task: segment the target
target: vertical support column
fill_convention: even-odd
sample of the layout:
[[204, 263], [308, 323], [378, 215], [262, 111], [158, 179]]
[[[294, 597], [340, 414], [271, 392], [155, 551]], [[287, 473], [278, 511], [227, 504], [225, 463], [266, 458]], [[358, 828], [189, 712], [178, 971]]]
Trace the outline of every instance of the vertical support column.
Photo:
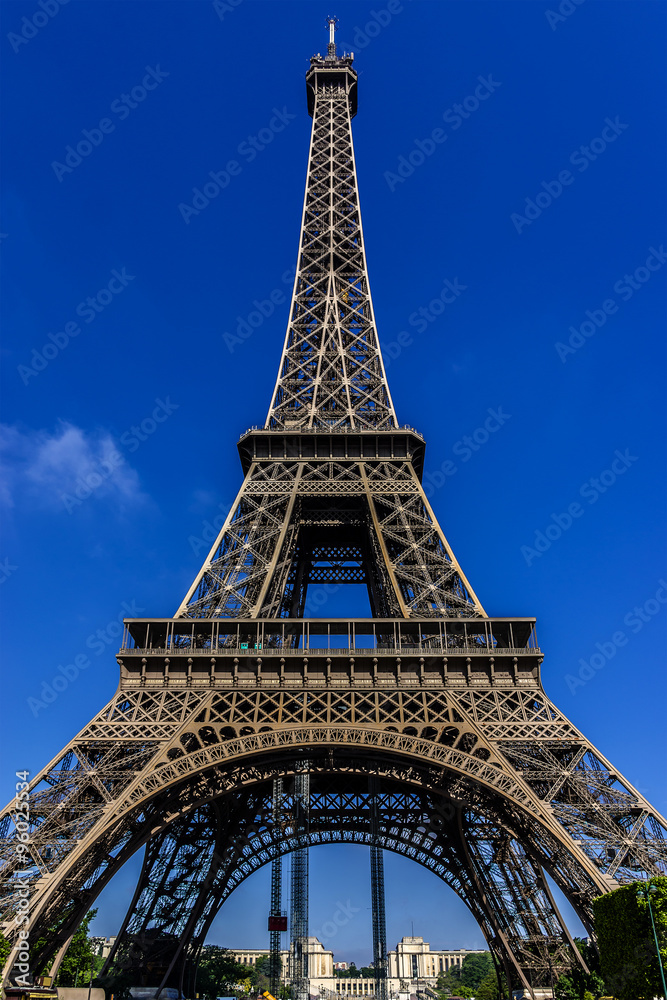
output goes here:
[[372, 840], [370, 850], [371, 872], [371, 892], [373, 943], [373, 962], [376, 1000], [387, 1000], [387, 956], [383, 852], [377, 841], [379, 830], [379, 820], [378, 816], [379, 806], [379, 780], [372, 775], [369, 779], [369, 797]]
[[292, 853], [290, 913], [290, 975], [293, 1000], [309, 1000], [308, 911], [308, 891], [309, 861], [306, 837], [308, 830], [309, 792], [309, 781], [308, 762], [302, 762], [303, 770], [294, 776], [294, 787], [293, 806], [295, 839], [303, 844]]
[[[282, 852], [278, 854], [272, 862], [271, 875], [271, 897], [269, 922], [270, 940], [270, 983], [269, 990], [274, 997], [278, 996], [282, 974], [281, 945], [282, 905]], [[279, 852], [282, 850], [282, 825], [283, 783], [282, 778], [275, 778], [273, 782], [272, 812], [275, 831], [274, 838]]]

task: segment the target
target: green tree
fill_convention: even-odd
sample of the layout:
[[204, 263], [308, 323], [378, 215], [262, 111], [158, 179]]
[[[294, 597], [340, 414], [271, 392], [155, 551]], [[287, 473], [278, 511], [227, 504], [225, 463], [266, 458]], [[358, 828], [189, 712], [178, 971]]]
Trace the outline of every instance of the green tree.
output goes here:
[[589, 943], [583, 939], [575, 937], [574, 942], [576, 946], [590, 970], [595, 972], [600, 973], [600, 960], [598, 951], [596, 947], [593, 943]]
[[442, 997], [457, 996], [468, 998], [475, 996], [475, 989], [462, 981], [462, 971], [458, 968], [454, 968], [438, 976], [437, 985]]
[[7, 938], [0, 931], [0, 972], [3, 971], [6, 960], [11, 950], [11, 945]]
[[270, 989], [271, 967], [271, 961], [270, 954], [259, 958], [251, 968], [250, 972], [250, 976], [253, 986], [253, 992], [260, 994]]
[[482, 954], [474, 954], [468, 955], [464, 958], [461, 969], [461, 982], [466, 985], [474, 989], [479, 985], [489, 972], [493, 970], [493, 963], [490, 952], [485, 952]]
[[476, 1000], [501, 1000], [501, 996], [498, 984], [498, 980], [495, 971], [488, 972], [477, 988], [475, 995]]
[[99, 965], [97, 958], [93, 951], [93, 946], [88, 934], [89, 925], [97, 913], [97, 908], [87, 913], [74, 934], [60, 966], [56, 980], [56, 985], [64, 987], [81, 986], [88, 984], [90, 980], [95, 978]]
[[243, 984], [244, 992], [249, 992], [252, 987], [252, 981], [248, 974], [250, 967], [237, 962], [233, 954], [226, 948], [213, 945], [205, 945], [202, 950], [197, 977], [196, 992], [207, 1000], [215, 1000], [218, 996], [227, 994], [238, 984]]
[[456, 991], [461, 982], [461, 973], [459, 968], [453, 968], [439, 975], [437, 981], [437, 986], [439, 990], [451, 993]]
[[270, 976], [271, 968], [271, 959], [270, 954], [259, 958], [254, 966], [255, 972], [260, 976], [264, 976], [268, 978]]
[[608, 988], [618, 1000], [646, 1000], [664, 996], [660, 963], [667, 969], [667, 877], [655, 877], [647, 884], [651, 890], [651, 905], [660, 954], [658, 958], [648, 902], [645, 894], [647, 883], [637, 882], [624, 886], [597, 899], [594, 903], [595, 922], [600, 958], [601, 971]]
[[471, 1000], [475, 995], [475, 991], [473, 988], [466, 985], [460, 982], [457, 987], [454, 995], [464, 998], [464, 1000]]
[[362, 967], [359, 971], [359, 975], [363, 977], [369, 978], [373, 978], [375, 974], [374, 968], [370, 967]]
[[554, 995], [557, 1000], [595, 1000], [606, 992], [604, 982], [596, 972], [588, 975], [577, 970], [569, 974], [560, 976], [554, 988]]
[[554, 995], [557, 1000], [594, 1000], [607, 992], [604, 981], [599, 973], [599, 957], [595, 947], [579, 938], [575, 938], [574, 942], [591, 972], [585, 973], [578, 964], [573, 964], [569, 972], [561, 976], [554, 988]]
[[582, 1000], [581, 993], [575, 984], [571, 975], [561, 975], [554, 988], [554, 995], [557, 1000]]
[[595, 1000], [606, 992], [605, 984], [600, 974], [599, 955], [594, 945], [588, 943], [580, 938], [575, 938], [574, 942], [591, 972], [585, 974], [578, 963], [573, 965], [568, 973], [560, 977], [554, 989], [556, 1000]]

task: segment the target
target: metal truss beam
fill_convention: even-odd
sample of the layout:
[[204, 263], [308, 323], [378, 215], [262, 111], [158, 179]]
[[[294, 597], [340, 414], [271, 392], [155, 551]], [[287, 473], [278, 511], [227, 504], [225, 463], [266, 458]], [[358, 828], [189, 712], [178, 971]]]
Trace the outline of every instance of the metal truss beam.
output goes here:
[[[276, 925], [270, 928], [270, 977], [269, 990], [273, 996], [277, 998], [282, 977], [281, 932]], [[282, 919], [282, 853], [271, 861], [271, 884], [270, 917], [275, 921]], [[283, 778], [274, 778], [273, 785], [272, 818], [275, 825], [281, 826], [283, 821]]]
[[310, 777], [306, 760], [294, 776], [293, 815], [293, 836], [299, 846], [293, 851], [291, 859], [290, 926], [290, 977], [293, 1000], [309, 1000], [309, 961], [308, 944], [309, 858], [308, 845], [310, 801]]
[[382, 848], [379, 844], [380, 820], [379, 784], [376, 776], [370, 776], [369, 781], [369, 800], [371, 820], [371, 840], [370, 852], [372, 929], [373, 933], [373, 962], [376, 1000], [387, 1000], [387, 953], [385, 907], [384, 865]]
[[330, 56], [313, 58], [307, 79], [311, 96], [310, 109], [313, 120], [298, 262], [287, 332], [278, 377], [266, 424], [267, 429], [322, 428], [395, 428], [396, 418], [383, 366], [374, 318], [365, 255], [351, 127], [357, 79], [350, 57]]
[[[548, 917], [554, 908], [543, 890], [543, 868], [551, 874], [589, 928], [592, 899], [605, 889], [604, 875], [597, 866], [582, 862], [581, 848], [575, 850], [568, 836], [557, 836], [556, 824], [534, 823], [538, 801], [525, 790], [523, 797], [512, 792], [502, 772], [502, 759], [493, 754], [487, 761], [437, 741], [438, 729], [433, 725], [435, 740], [423, 739], [428, 727], [423, 727], [422, 737], [395, 734], [385, 729], [381, 745], [354, 737], [356, 730], [348, 729], [344, 744], [321, 744], [324, 755], [311, 763], [311, 774], [317, 773], [318, 781], [343, 782], [319, 810], [311, 798], [308, 842], [330, 842], [347, 836], [371, 844], [373, 840], [367, 785], [354, 796], [349, 792], [360, 766], [367, 772], [393, 744], [395, 753], [427, 770], [411, 772], [411, 767], [392, 765], [371, 773], [390, 775], [394, 781], [432, 787], [436, 796], [430, 803], [405, 805], [396, 791], [385, 797], [381, 847], [402, 851], [401, 843], [409, 844], [413, 859], [434, 869], [467, 901], [496, 952], [513, 970], [529, 968], [532, 975], [547, 976], [549, 960], [563, 963], [564, 931], [557, 918]], [[267, 772], [256, 764], [235, 766], [244, 739], [225, 737], [225, 743], [212, 742], [211, 708], [200, 713], [199, 737], [190, 752], [197, 757], [205, 747], [199, 740], [208, 740], [211, 769], [187, 781], [187, 768], [171, 796], [152, 797], [138, 810], [148, 836], [157, 828], [156, 843], [149, 844], [150, 860], [144, 867], [144, 884], [137, 896], [136, 913], [126, 923], [130, 955], [147, 944], [144, 932], [151, 914], [168, 914], [173, 906], [174, 923], [161, 925], [158, 943], [164, 944], [163, 954], [156, 955], [156, 967], [165, 968], [165, 983], [172, 984], [184, 962], [203, 943], [202, 932], [228, 894], [249, 873], [285, 851], [294, 851], [306, 846], [292, 828], [285, 830], [273, 822], [272, 780], [260, 799], [233, 791], [247, 783], [249, 788]], [[445, 828], [451, 841], [452, 819], [464, 803], [487, 803], [483, 828], [476, 829], [473, 840], [481, 845], [484, 831], [493, 854], [503, 830], [523, 852], [513, 868], [526, 869], [528, 848], [536, 874], [529, 883], [507, 885], [507, 867], [488, 864], [488, 857], [468, 858], [462, 846], [470, 841], [470, 834], [450, 844], [447, 860], [433, 838]], [[81, 917], [104, 883], [103, 869], [109, 841], [102, 835], [98, 841], [87, 839], [86, 862], [75, 867], [78, 878], [74, 899], [86, 899]], [[179, 859], [177, 847], [186, 849], [203, 814], [193, 811], [202, 798], [219, 802], [217, 828], [210, 817], [202, 852], [215, 850], [215, 857], [188, 869], [188, 855]], [[55, 878], [54, 887], [62, 887], [41, 917], [48, 927], [51, 913], [68, 911], [69, 882]], [[461, 745], [470, 728], [450, 724], [442, 728], [442, 737]], [[315, 730], [306, 730], [299, 734], [309, 756], [319, 741]], [[262, 737], [265, 751], [285, 775], [291, 773], [279, 764], [280, 749]], [[179, 921], [177, 902], [184, 912], [194, 899], [196, 918], [185, 925]], [[224, 779], [217, 751], [224, 745], [230, 751], [226, 767], [236, 768]], [[535, 905], [541, 915], [535, 924], [515, 920], [519, 911], [533, 912]], [[163, 874], [171, 871], [188, 873], [187, 878], [173, 885], [168, 877], [163, 895]], [[535, 957], [535, 940], [541, 933], [550, 943], [547, 952]], [[664, 845], [659, 853], [656, 841], [651, 850], [660, 870], [666, 870]], [[285, 751], [293, 754], [297, 730], [291, 729]], [[458, 856], [456, 880], [451, 881], [452, 850]], [[432, 770], [436, 759], [448, 760], [450, 769]], [[351, 748], [362, 755], [357, 765], [348, 757]], [[256, 862], [249, 855], [248, 842], [256, 843]], [[477, 882], [465, 875], [466, 868], [478, 872]], [[435, 757], [423, 754], [428, 745], [438, 750]], [[169, 786], [158, 773], [156, 788]], [[473, 754], [478, 747], [468, 740], [465, 744]], [[466, 758], [469, 762], [468, 772], [459, 768]], [[257, 815], [268, 818], [257, 828]], [[450, 796], [442, 805], [437, 794]], [[458, 760], [459, 778], [451, 766]], [[171, 946], [171, 962], [163, 961]], [[590, 788], [589, 776], [584, 774], [585, 787]], [[246, 736], [249, 745], [259, 737]], [[369, 739], [374, 730], [362, 730]], [[36, 934], [45, 925], [36, 922]], [[568, 796], [577, 786], [570, 782]], [[423, 694], [420, 707], [413, 710], [423, 712]], [[365, 814], [367, 820], [353, 818]]]
[[[231, 793], [235, 804], [228, 808], [229, 827], [219, 846], [215, 874], [206, 876], [190, 894], [194, 898], [204, 890], [209, 897], [193, 930], [189, 951], [181, 952], [182, 982], [194, 989], [187, 965], [204, 938], [215, 914], [234, 888], [258, 868], [291, 850], [294, 870], [302, 878], [299, 866], [307, 844], [340, 842], [367, 843], [373, 851], [394, 850], [409, 857], [438, 874], [465, 900], [483, 929], [497, 959], [506, 964], [516, 985], [548, 983], [552, 969], [563, 971], [572, 959], [571, 942], [545, 890], [539, 854], [529, 854], [519, 845], [523, 832], [500, 802], [480, 796], [473, 786], [449, 785], [435, 796], [416, 786], [411, 792], [404, 791], [396, 771], [382, 778], [382, 792], [367, 793], [370, 781], [378, 788], [379, 775], [351, 759], [345, 772], [333, 772], [314, 761], [314, 782], [311, 786], [308, 832], [305, 836], [302, 822], [294, 822], [303, 792], [291, 796], [290, 823], [274, 823], [272, 781], [245, 793]], [[135, 916], [126, 922], [128, 927], [160, 908], [149, 895], [134, 901]], [[156, 936], [153, 950], [145, 953], [144, 962], [163, 969], [165, 952]], [[118, 951], [131, 954], [136, 938], [128, 937]], [[179, 980], [164, 976], [162, 985], [179, 986]], [[164, 942], [176, 938], [164, 928], [161, 936]], [[155, 893], [158, 901], [165, 898], [161, 889]], [[377, 937], [384, 936], [378, 921]], [[474, 842], [473, 858], [468, 845]], [[147, 940], [139, 941], [146, 951]], [[302, 775], [294, 774], [297, 784]], [[201, 871], [213, 869], [205, 864]]]
[[419, 480], [409, 460], [328, 461], [316, 460], [254, 462], [249, 469], [237, 503], [175, 617], [193, 618], [221, 617], [302, 617], [305, 604], [305, 589], [311, 580], [324, 534], [329, 554], [357, 551], [357, 571], [340, 566], [324, 573], [327, 582], [355, 582], [356, 578], [368, 583], [374, 617], [479, 617], [485, 614], [461, 569], [427, 501]]

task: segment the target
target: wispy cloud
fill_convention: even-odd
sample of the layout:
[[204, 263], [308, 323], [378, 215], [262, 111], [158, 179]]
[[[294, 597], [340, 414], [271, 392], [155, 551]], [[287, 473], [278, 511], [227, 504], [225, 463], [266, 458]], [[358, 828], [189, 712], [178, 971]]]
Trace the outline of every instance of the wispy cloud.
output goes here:
[[131, 468], [107, 431], [87, 432], [63, 420], [52, 434], [45, 430], [24, 429], [14, 425], [0, 425], [0, 458], [2, 478], [0, 501], [6, 508], [29, 502], [41, 507], [72, 510], [90, 496], [114, 505], [121, 511], [148, 498], [142, 493], [137, 472]]

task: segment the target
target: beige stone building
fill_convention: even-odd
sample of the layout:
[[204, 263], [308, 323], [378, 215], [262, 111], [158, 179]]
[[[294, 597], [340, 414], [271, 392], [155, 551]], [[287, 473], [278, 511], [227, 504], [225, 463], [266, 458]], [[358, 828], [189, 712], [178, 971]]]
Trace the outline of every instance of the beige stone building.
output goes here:
[[[481, 954], [483, 950], [431, 950], [430, 944], [421, 937], [403, 937], [394, 950], [388, 953], [388, 994], [390, 998], [412, 993], [421, 988], [436, 985], [438, 975], [453, 968], [460, 967], [468, 954]], [[310, 994], [321, 996], [325, 1000], [361, 998], [373, 998], [375, 994], [375, 979], [365, 977], [353, 978], [336, 976], [333, 952], [325, 949], [323, 944], [315, 937], [309, 937], [308, 943]], [[268, 956], [268, 949], [232, 950], [237, 962], [253, 967], [259, 960]], [[281, 953], [284, 977], [288, 977], [288, 966], [289, 952], [284, 949]]]
[[436, 982], [439, 975], [454, 968], [460, 968], [466, 956], [470, 954], [483, 954], [483, 949], [475, 950], [460, 949], [452, 950], [432, 950], [430, 944], [421, 937], [404, 936], [397, 945], [395, 950], [388, 953], [388, 976], [392, 979], [401, 979], [411, 982], [424, 981], [429, 985]]
[[[315, 937], [309, 937], [307, 949], [308, 953], [309, 979], [314, 980], [326, 979], [330, 980], [334, 978], [333, 957], [333, 952], [326, 950], [321, 942]], [[253, 966], [261, 959], [268, 957], [269, 949], [230, 949], [236, 961], [244, 965]], [[284, 976], [288, 975], [289, 950], [281, 950], [281, 957]]]
[[95, 936], [90, 939], [92, 948], [93, 954], [100, 956], [106, 960], [107, 959], [116, 940], [116, 936], [109, 937]]

